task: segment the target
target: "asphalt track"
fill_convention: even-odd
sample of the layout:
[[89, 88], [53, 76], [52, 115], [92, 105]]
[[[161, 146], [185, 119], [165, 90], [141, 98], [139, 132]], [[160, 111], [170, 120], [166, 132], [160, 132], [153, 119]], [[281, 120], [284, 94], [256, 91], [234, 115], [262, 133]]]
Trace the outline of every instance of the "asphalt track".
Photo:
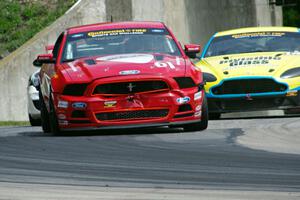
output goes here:
[[[237, 142], [237, 138], [241, 137], [251, 130], [257, 131], [256, 127], [264, 127], [271, 132], [270, 124], [275, 123], [286, 130], [290, 126], [300, 134], [300, 117], [292, 117], [274, 118], [227, 119], [210, 121], [208, 131], [183, 133], [181, 129], [158, 128], [152, 129], [103, 131], [99, 132], [84, 132], [70, 133], [57, 137], [42, 133], [40, 127], [0, 127], [0, 191], [2, 185], [16, 184], [76, 186], [102, 187], [175, 189], [200, 190], [226, 190], [294, 192], [300, 192], [300, 154], [281, 153], [250, 148]], [[243, 126], [247, 126], [247, 131], [244, 130]], [[264, 140], [263, 136], [257, 140]], [[254, 126], [249, 126], [250, 121]]]

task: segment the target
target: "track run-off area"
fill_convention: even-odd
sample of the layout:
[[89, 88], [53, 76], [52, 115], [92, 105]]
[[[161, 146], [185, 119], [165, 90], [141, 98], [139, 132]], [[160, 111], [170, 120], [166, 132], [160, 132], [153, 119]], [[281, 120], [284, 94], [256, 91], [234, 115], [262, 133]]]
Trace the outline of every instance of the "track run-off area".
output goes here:
[[0, 127], [0, 199], [92, 199], [260, 199], [300, 199], [300, 116], [270, 116], [268, 117], [228, 118], [217, 120], [210, 120], [208, 130], [200, 132], [184, 132], [180, 129], [169, 129], [165, 127], [148, 129], [81, 132], [68, 133], [61, 136], [54, 136], [42, 133], [41, 127]]

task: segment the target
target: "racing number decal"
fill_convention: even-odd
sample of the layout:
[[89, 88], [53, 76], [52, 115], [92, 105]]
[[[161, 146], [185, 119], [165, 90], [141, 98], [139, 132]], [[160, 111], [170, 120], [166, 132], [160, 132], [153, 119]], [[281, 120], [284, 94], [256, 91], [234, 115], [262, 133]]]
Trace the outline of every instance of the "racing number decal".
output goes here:
[[154, 63], [155, 66], [159, 68], [166, 67], [170, 67], [171, 69], [175, 69], [175, 65], [174, 67], [173, 63], [169, 62], [162, 62], [158, 61]]

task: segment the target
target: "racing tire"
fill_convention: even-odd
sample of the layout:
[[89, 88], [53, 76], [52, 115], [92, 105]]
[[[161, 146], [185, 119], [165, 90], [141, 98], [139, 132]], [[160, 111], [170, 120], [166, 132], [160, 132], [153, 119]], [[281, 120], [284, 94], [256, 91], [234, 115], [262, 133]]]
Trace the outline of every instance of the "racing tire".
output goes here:
[[208, 125], [208, 109], [207, 100], [205, 96], [204, 95], [203, 104], [202, 102], [202, 107], [201, 112], [202, 110], [201, 117], [201, 121], [200, 121], [196, 123], [188, 124], [183, 127], [185, 132], [189, 132], [200, 131], [207, 129]]
[[41, 126], [41, 120], [40, 119], [36, 119], [32, 118], [30, 114], [27, 116], [29, 117], [29, 121], [31, 126]]
[[49, 118], [49, 114], [48, 112], [45, 104], [42, 97], [41, 93], [40, 91], [39, 95], [41, 110], [40, 109], [41, 115], [41, 123], [42, 129], [44, 133], [48, 133], [52, 130], [50, 128]]
[[217, 120], [221, 118], [221, 113], [209, 113], [209, 120]]
[[56, 136], [62, 135], [61, 134], [61, 132], [58, 124], [58, 120], [56, 114], [53, 102], [51, 98], [50, 99], [49, 107], [50, 109], [49, 115], [50, 129], [52, 134]]

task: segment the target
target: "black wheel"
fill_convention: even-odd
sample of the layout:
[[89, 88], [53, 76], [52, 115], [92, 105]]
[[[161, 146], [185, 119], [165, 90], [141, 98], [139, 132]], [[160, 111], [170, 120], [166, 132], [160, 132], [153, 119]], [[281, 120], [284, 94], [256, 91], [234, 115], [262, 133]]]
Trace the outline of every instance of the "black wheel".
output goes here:
[[29, 117], [29, 121], [32, 127], [33, 126], [41, 126], [41, 120], [40, 119], [36, 119], [32, 118], [30, 114], [27, 116]]
[[53, 102], [51, 98], [50, 97], [50, 101], [49, 105], [50, 109], [49, 115], [50, 129], [52, 134], [57, 136], [61, 134], [61, 132], [59, 128], [58, 121], [55, 110]]
[[220, 119], [221, 115], [221, 113], [209, 113], [209, 119], [211, 120], [215, 120]]
[[49, 133], [51, 130], [50, 131], [49, 115], [45, 104], [43, 98], [41, 94], [41, 92], [39, 92], [39, 98], [41, 109], [41, 122], [42, 128], [44, 133]]
[[197, 131], [201, 131], [207, 129], [208, 125], [208, 111], [207, 100], [205, 96], [204, 97], [204, 98], [202, 106], [201, 121], [196, 123], [190, 124], [185, 125], [184, 127], [184, 131], [188, 132]]

